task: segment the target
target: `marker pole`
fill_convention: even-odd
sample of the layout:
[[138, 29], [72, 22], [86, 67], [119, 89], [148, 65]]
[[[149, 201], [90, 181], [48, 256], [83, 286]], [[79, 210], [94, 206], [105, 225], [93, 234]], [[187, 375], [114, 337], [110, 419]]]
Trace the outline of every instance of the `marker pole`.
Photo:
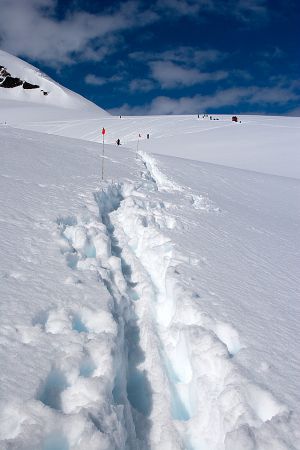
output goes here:
[[106, 131], [104, 127], [102, 129], [102, 135], [103, 139], [102, 144], [102, 182], [104, 179], [104, 138]]
[[103, 139], [102, 154], [102, 182], [104, 179], [104, 133], [103, 135]]
[[137, 157], [139, 148], [139, 142], [141, 135], [139, 132], [137, 143], [136, 153], [136, 157]]

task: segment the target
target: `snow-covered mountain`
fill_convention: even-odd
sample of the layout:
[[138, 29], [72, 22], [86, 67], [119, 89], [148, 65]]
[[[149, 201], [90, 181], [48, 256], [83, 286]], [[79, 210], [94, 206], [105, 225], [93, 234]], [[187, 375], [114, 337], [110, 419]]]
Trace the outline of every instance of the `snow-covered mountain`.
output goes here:
[[[298, 142], [300, 129], [300, 118], [241, 117], [241, 123], [232, 123], [229, 116], [220, 116], [218, 121], [194, 116], [150, 117], [74, 116], [74, 110], [59, 107], [70, 114], [49, 120], [49, 106], [43, 111], [40, 104], [27, 102], [28, 117], [24, 116], [22, 103], [15, 101], [14, 114], [6, 125], [0, 125], [0, 449], [8, 450], [300, 450], [300, 308], [299, 269], [300, 183]], [[105, 154], [102, 158], [101, 127], [106, 127]], [[7, 114], [6, 105], [0, 99], [0, 116]], [[20, 72], [19, 77], [32, 83], [37, 81]], [[114, 145], [117, 138], [121, 140], [121, 146]]]
[[[109, 114], [102, 109], [86, 99], [62, 86], [43, 73], [33, 66], [22, 60], [1, 50], [0, 51], [0, 101], [2, 105], [0, 120], [8, 122], [12, 119], [20, 118], [22, 120], [42, 120], [69, 117], [82, 117], [82, 115], [109, 116]], [[4, 109], [4, 105], [6, 109], [6, 115]], [[35, 104], [35, 108], [31, 107]]]

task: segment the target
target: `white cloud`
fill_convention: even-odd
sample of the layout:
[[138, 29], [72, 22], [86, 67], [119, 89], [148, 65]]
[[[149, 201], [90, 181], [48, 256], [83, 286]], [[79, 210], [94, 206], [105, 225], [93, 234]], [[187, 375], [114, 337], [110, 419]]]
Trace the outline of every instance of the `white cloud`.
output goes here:
[[[135, 28], [141, 28], [148, 24], [159, 21], [170, 20], [170, 16], [180, 16], [187, 15], [198, 20], [206, 20], [202, 12], [210, 11], [215, 14], [232, 15], [241, 21], [248, 22], [253, 18], [264, 17], [267, 13], [266, 0], [190, 0], [160, 0], [149, 4], [140, 0], [130, 0], [113, 4], [100, 13], [92, 14], [82, 10], [68, 9], [64, 17], [59, 19], [56, 15], [57, 0], [1, 0], [0, 29], [0, 41], [1, 47], [11, 53], [26, 57], [54, 66], [72, 64], [81, 60], [90, 60], [99, 61], [116, 49], [120, 42], [119, 38], [124, 31]], [[197, 52], [188, 52], [188, 48], [182, 48], [172, 52], [166, 52], [165, 56], [171, 61], [186, 61], [191, 58], [200, 65], [220, 58], [220, 52], [213, 50], [201, 50]]]
[[89, 74], [85, 76], [84, 80], [86, 84], [100, 86], [106, 84], [106, 80], [104, 77], [100, 77], [93, 74]]
[[134, 52], [129, 55], [132, 59], [147, 64], [150, 70], [150, 76], [153, 80], [143, 80], [143, 83], [137, 82], [133, 82], [133, 90], [150, 91], [158, 82], [161, 88], [165, 89], [186, 87], [211, 81], [216, 82], [224, 79], [228, 77], [228, 72], [221, 70], [210, 70], [214, 65], [225, 59], [228, 55], [215, 49], [205, 49], [195, 48], [188, 46], [180, 46], [178, 48], [161, 52]]
[[[0, 44], [3, 49], [19, 56], [42, 62], [48, 66], [59, 67], [81, 61], [100, 61], [123, 45], [122, 36], [125, 31], [144, 26], [156, 22], [170, 20], [170, 15], [174, 17], [187, 15], [196, 19], [205, 20], [203, 13], [209, 11], [215, 14], [231, 15], [246, 23], [253, 17], [263, 16], [267, 14], [266, 0], [189, 0], [161, 0], [149, 3], [141, 0], [131, 0], [114, 3], [100, 13], [92, 14], [82, 10], [74, 9], [75, 1], [62, 18], [58, 18], [56, 14], [57, 0], [1, 0], [0, 27]], [[162, 57], [156, 56], [155, 60], [165, 59], [176, 63], [197, 64], [198, 68], [213, 62], [219, 61], [225, 56], [213, 49], [203, 50], [199, 49], [195, 50], [189, 47], [181, 47], [176, 50], [162, 52]]]
[[[278, 105], [287, 105], [291, 101], [300, 100], [300, 95], [295, 92], [291, 89], [274, 87], [267, 87], [261, 88], [257, 86], [248, 86], [250, 87], [233, 88], [217, 91], [211, 95], [203, 95], [199, 94], [192, 97], [183, 97], [176, 99], [164, 96], [157, 97], [150, 103], [146, 105], [131, 108], [128, 104], [122, 106], [111, 110], [111, 112], [120, 111], [124, 114], [135, 114], [139, 115], [144, 114], [189, 114], [211, 110], [217, 111], [221, 107], [232, 107], [232, 112], [242, 102], [246, 104], [264, 106], [277, 104]], [[297, 112], [296, 108], [294, 111]]]
[[131, 53], [129, 56], [133, 59], [143, 62], [148, 62], [161, 60], [164, 61], [170, 61], [176, 63], [184, 63], [188, 65], [196, 65], [201, 68], [213, 63], [219, 63], [229, 55], [216, 49], [202, 49], [197, 47], [185, 46], [180, 46], [178, 48], [161, 52], [144, 52], [140, 51]]
[[162, 88], [174, 88], [179, 87], [190, 86], [210, 81], [218, 81], [224, 79], [228, 76], [228, 73], [224, 71], [218, 71], [209, 73], [207, 72], [202, 72], [194, 68], [186, 68], [174, 63], [170, 61], [154, 61], [149, 63], [151, 70], [153, 79], [159, 82]]
[[300, 96], [294, 92], [290, 89], [278, 87], [264, 87], [266, 88], [255, 89], [251, 94], [251, 96], [248, 101], [253, 104], [285, 104], [291, 101], [297, 100]]
[[295, 107], [297, 108], [294, 108], [287, 113], [287, 115], [296, 117], [300, 117], [300, 107]]
[[166, 13], [166, 11], [176, 16], [182, 16], [184, 15], [193, 17], [197, 20], [198, 19], [205, 20], [201, 13], [212, 13], [214, 14], [231, 16], [243, 23], [253, 22], [256, 26], [258, 22], [266, 20], [268, 16], [268, 7], [267, 0], [188, 0], [158, 0], [156, 5], [157, 9]]
[[122, 76], [116, 75], [115, 75], [111, 77], [101, 77], [94, 74], [89, 74], [85, 76], [84, 80], [86, 84], [90, 85], [99, 86], [114, 82], [117, 82], [122, 80]]
[[135, 21], [139, 10], [139, 3], [135, 1], [122, 2], [117, 10], [95, 14], [91, 14], [84, 11], [69, 11], [62, 20], [58, 20], [55, 15], [56, 0], [1, 0], [0, 29], [0, 41], [2, 48], [9, 52], [43, 62], [49, 65], [70, 64], [82, 60], [101, 60], [117, 43], [116, 34], [133, 27], [140, 27], [157, 19], [157, 14], [151, 11], [142, 11], [139, 15], [139, 20]]
[[152, 80], [146, 79], [133, 79], [130, 83], [129, 87], [132, 92], [148, 92], [154, 89], [155, 88], [155, 84]]
[[248, 71], [239, 69], [234, 69], [230, 71], [230, 78], [242, 80], [247, 81], [249, 81], [253, 79], [253, 75], [251, 75]]
[[180, 15], [193, 15], [199, 12], [201, 5], [202, 1], [188, 0], [159, 0], [157, 3], [157, 7], [159, 10], [168, 11], [172, 12], [173, 14]]
[[[233, 9], [233, 15], [238, 19], [244, 22], [249, 22], [255, 19], [256, 20], [260, 19], [261, 20], [266, 20], [268, 16], [267, 0], [237, 0], [234, 8]], [[233, 6], [235, 5], [230, 5]]]

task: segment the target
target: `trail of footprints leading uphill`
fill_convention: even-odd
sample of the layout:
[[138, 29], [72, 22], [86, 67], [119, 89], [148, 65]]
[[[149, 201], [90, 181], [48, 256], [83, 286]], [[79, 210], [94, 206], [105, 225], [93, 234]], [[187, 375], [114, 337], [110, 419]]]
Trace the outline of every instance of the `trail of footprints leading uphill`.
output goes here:
[[[82, 217], [67, 217], [58, 219], [61, 251], [72, 272], [70, 282], [77, 284], [84, 294], [89, 280], [97, 280], [106, 287], [109, 295], [94, 308], [86, 306], [81, 308], [50, 311], [43, 319], [46, 333], [64, 333], [73, 342], [74, 352], [56, 363], [39, 392], [38, 399], [50, 408], [67, 414], [83, 414], [86, 420], [86, 427], [93, 426], [102, 446], [105, 441], [109, 450], [117, 449], [144, 450], [148, 449], [179, 450], [221, 449], [236, 450], [234, 442], [243, 437], [246, 448], [253, 449], [263, 445], [264, 427], [272, 426], [271, 420], [275, 415], [277, 428], [285, 425], [286, 409], [267, 391], [247, 380], [240, 372], [232, 357], [241, 349], [238, 333], [228, 324], [217, 321], [202, 312], [199, 297], [184, 287], [176, 268], [181, 262], [189, 259], [179, 254], [164, 229], [176, 227], [176, 221], [167, 214], [165, 204], [151, 195], [160, 189], [171, 193], [182, 188], [169, 180], [160, 172], [154, 160], [141, 154], [142, 182], [137, 185], [130, 183], [108, 183], [94, 195], [99, 212], [89, 205]], [[278, 436], [274, 428], [274, 440]]]

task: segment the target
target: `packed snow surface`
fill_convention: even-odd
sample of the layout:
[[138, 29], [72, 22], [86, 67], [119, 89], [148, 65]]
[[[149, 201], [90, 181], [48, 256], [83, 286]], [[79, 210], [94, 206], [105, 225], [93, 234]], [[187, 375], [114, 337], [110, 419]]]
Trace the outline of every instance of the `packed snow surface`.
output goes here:
[[[9, 123], [14, 126], [65, 136], [100, 142], [102, 139], [101, 132], [103, 125], [106, 129], [106, 142], [114, 144], [119, 137], [123, 145], [134, 148], [138, 146], [147, 152], [201, 161], [270, 174], [289, 177], [300, 178], [300, 153], [299, 149], [300, 135], [300, 119], [295, 117], [239, 116], [239, 123], [233, 123], [230, 116], [213, 116], [211, 121], [209, 117], [183, 116], [124, 117], [108, 117], [98, 118], [85, 116], [74, 120], [50, 120], [41, 124], [41, 120], [31, 120], [29, 115], [21, 120], [12, 119]], [[5, 120], [0, 108], [0, 120]]]
[[[0, 280], [0, 449], [8, 450], [300, 450], [299, 218], [299, 154], [295, 143], [299, 133], [300, 119], [254, 117], [242, 118], [242, 123], [234, 124], [225, 116], [218, 121], [194, 117], [90, 118], [75, 119], [72, 112], [69, 119], [37, 121], [19, 116], [0, 127], [1, 154], [0, 177]], [[102, 157], [101, 130], [104, 125], [107, 129], [104, 159]], [[5, 107], [0, 107], [1, 118], [7, 113]], [[104, 162], [104, 178], [101, 182], [101, 169]], [[122, 146], [112, 145], [118, 137]]]

